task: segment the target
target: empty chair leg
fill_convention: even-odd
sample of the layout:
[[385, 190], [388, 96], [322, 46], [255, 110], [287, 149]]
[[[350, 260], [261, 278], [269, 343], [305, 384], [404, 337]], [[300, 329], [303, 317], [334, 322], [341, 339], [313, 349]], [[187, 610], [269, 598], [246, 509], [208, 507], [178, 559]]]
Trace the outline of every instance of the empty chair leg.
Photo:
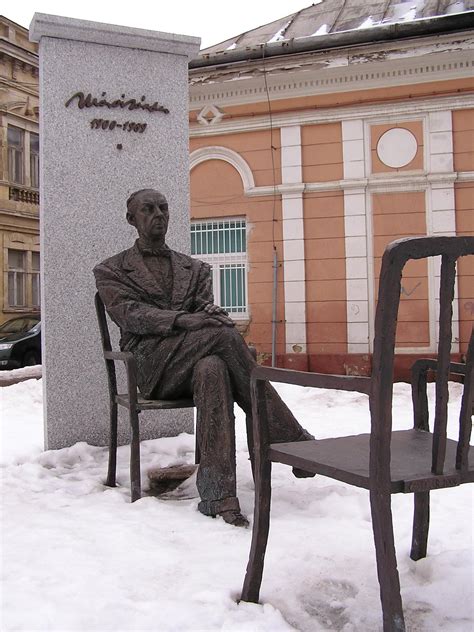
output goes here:
[[371, 492], [370, 497], [373, 530], [376, 553], [377, 567], [383, 615], [383, 632], [404, 632], [405, 628], [400, 589], [399, 579], [394, 542], [390, 494]]
[[415, 561], [426, 557], [429, 526], [430, 509], [429, 504], [430, 500], [429, 495], [429, 491], [425, 492], [416, 492], [414, 495], [414, 507], [413, 530], [411, 550], [410, 557]]

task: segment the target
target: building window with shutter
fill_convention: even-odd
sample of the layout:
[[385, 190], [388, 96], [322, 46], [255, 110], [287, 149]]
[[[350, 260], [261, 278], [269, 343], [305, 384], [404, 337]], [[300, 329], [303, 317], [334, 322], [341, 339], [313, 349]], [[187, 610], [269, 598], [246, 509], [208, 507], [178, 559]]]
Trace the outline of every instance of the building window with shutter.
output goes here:
[[39, 151], [40, 147], [39, 134], [28, 129], [22, 129], [12, 125], [8, 125], [7, 132], [8, 179], [9, 185], [9, 199], [17, 202], [39, 205], [39, 177], [40, 155]]
[[32, 188], [39, 189], [39, 135], [35, 133], [31, 132], [29, 136], [30, 136], [30, 185]]
[[8, 301], [9, 307], [26, 307], [26, 284], [27, 268], [26, 263], [27, 251], [8, 249]]
[[234, 319], [242, 319], [247, 318], [247, 253], [246, 220], [241, 218], [234, 219], [202, 220], [191, 222], [191, 253], [193, 257], [200, 259], [210, 264], [212, 269], [213, 290], [215, 303], [225, 308]]
[[18, 184], [24, 184], [25, 176], [25, 157], [24, 153], [25, 141], [25, 134], [24, 130], [12, 126], [8, 126], [7, 138], [8, 152], [8, 175], [10, 182]]
[[5, 306], [7, 310], [38, 311], [40, 307], [40, 252], [24, 249], [8, 248], [7, 252], [6, 269], [6, 282], [7, 288], [6, 295], [7, 305]]
[[39, 252], [31, 252], [31, 284], [32, 306], [38, 309], [40, 308], [40, 256]]

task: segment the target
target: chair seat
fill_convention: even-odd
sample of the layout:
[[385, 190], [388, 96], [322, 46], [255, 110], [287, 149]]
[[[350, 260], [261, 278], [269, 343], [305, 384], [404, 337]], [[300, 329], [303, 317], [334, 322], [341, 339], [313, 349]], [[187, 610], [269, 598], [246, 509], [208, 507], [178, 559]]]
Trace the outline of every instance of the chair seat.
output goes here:
[[[353, 436], [301, 442], [270, 444], [268, 455], [271, 461], [280, 462], [318, 474], [324, 475], [369, 490], [369, 448], [370, 434], [361, 434]], [[413, 429], [392, 432], [391, 449], [391, 493], [428, 491], [433, 489], [458, 486], [462, 483], [474, 482], [474, 461], [471, 454], [468, 470], [462, 472], [455, 469], [455, 463], [457, 442], [447, 439], [445, 467], [443, 475], [431, 474], [432, 444], [433, 433]]]
[[[162, 400], [152, 400], [143, 398], [142, 396], [138, 395], [137, 400], [137, 410], [155, 410], [166, 409], [189, 408], [194, 407], [194, 401], [190, 399]], [[130, 409], [129, 398], [127, 394], [118, 394], [115, 399], [118, 404]]]

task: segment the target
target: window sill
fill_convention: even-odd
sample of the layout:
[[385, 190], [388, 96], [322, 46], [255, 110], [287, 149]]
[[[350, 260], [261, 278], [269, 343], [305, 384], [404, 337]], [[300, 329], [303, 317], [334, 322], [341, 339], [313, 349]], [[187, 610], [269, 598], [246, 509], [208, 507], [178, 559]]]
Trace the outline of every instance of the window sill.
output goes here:
[[249, 325], [250, 324], [250, 320], [247, 315], [247, 317], [241, 318], [238, 319], [231, 316], [231, 317], [235, 324], [236, 329], [242, 334], [246, 333]]
[[8, 306], [3, 309], [3, 314], [11, 314], [15, 315], [20, 314], [31, 314], [40, 315], [40, 307], [13, 307]]

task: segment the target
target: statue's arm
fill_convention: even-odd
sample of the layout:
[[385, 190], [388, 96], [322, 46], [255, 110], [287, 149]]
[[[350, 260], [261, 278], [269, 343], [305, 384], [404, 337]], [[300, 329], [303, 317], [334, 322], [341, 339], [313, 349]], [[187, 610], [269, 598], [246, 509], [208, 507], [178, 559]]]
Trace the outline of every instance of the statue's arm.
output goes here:
[[153, 304], [146, 302], [143, 296], [124, 281], [117, 272], [107, 266], [100, 264], [94, 268], [97, 289], [110, 317], [121, 329], [139, 335], [153, 335], [168, 336], [176, 334], [175, 321], [178, 316], [187, 312], [162, 309]]
[[212, 278], [210, 265], [204, 262], [201, 262], [201, 266], [199, 272], [196, 285], [196, 289], [193, 308], [194, 312], [202, 311], [207, 305], [211, 305], [214, 303], [214, 299], [212, 285]]
[[211, 269], [207, 263], [199, 262], [200, 266], [195, 284], [192, 304], [189, 313], [185, 314], [180, 314], [175, 323], [175, 327], [179, 329], [191, 330], [197, 330], [205, 327], [234, 326], [233, 322], [228, 316], [226, 311], [221, 307], [214, 305], [213, 299]]

